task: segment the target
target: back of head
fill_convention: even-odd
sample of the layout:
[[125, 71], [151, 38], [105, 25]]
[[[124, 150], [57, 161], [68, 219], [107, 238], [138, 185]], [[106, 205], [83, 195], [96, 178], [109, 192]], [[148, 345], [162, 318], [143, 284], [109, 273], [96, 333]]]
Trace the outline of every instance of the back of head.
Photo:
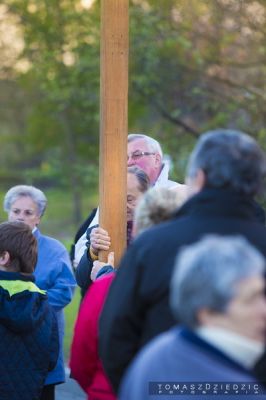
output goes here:
[[144, 230], [154, 225], [165, 221], [171, 218], [174, 212], [183, 202], [184, 198], [177, 193], [176, 191], [168, 189], [164, 187], [152, 187], [144, 194], [136, 208], [135, 213], [135, 233], [139, 234]]
[[13, 271], [29, 274], [33, 273], [37, 260], [37, 242], [31, 230], [27, 225], [22, 222], [15, 222], [5, 222], [0, 224], [0, 255], [6, 252], [10, 253], [9, 254], [10, 258], [8, 265], [6, 265], [7, 272], [9, 267]]
[[257, 194], [262, 188], [263, 182], [266, 172], [266, 160], [265, 155], [255, 140], [247, 134], [239, 131], [222, 129], [218, 129], [206, 133], [201, 136], [194, 149], [190, 157], [187, 172], [187, 177], [193, 179], [199, 170], [204, 171], [205, 181], [205, 186], [213, 188], [229, 188], [246, 195], [253, 196]]
[[265, 261], [263, 257], [247, 240], [240, 236], [225, 237], [221, 237], [214, 235], [209, 235], [198, 242], [192, 245], [186, 247], [180, 251], [177, 257], [171, 282], [170, 299], [171, 306], [173, 313], [178, 321], [191, 328], [198, 327], [197, 314], [202, 309], [207, 309], [222, 313], [226, 308], [231, 299], [236, 295], [236, 286], [244, 279], [255, 276], [262, 275], [265, 269]]

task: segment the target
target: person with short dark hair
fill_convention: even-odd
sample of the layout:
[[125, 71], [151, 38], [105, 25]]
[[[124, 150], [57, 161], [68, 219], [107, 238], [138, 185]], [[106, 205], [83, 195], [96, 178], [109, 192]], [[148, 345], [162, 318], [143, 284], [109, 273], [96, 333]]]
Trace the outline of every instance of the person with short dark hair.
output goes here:
[[242, 132], [223, 129], [219, 129], [203, 134], [199, 139], [190, 158], [187, 171], [187, 179], [189, 198], [176, 213], [172, 220], [144, 232], [132, 244], [121, 261], [116, 278], [111, 287], [100, 321], [100, 353], [106, 373], [117, 391], [121, 378], [127, 366], [142, 346], [158, 334], [168, 329], [175, 324], [168, 302], [169, 288], [176, 253], [182, 246], [196, 242], [205, 234], [235, 235], [241, 234], [266, 256], [266, 228], [257, 217], [257, 210], [254, 206], [254, 197], [259, 193], [263, 186], [266, 170], [265, 154], [253, 138]]
[[58, 325], [60, 349], [57, 364], [53, 370], [49, 372], [43, 390], [41, 400], [54, 400], [55, 394], [55, 385], [59, 384], [65, 381], [65, 370], [63, 353], [64, 321], [64, 307], [71, 301], [76, 283], [72, 270], [68, 253], [65, 247], [57, 240], [42, 234], [38, 227], [43, 216], [47, 205], [47, 201], [46, 197], [42, 191], [34, 186], [26, 185], [18, 185], [9, 189], [4, 198], [4, 209], [8, 214], [8, 221], [20, 221], [26, 223], [31, 229], [33, 234], [36, 238], [38, 245], [38, 257], [36, 267], [34, 274], [37, 286], [47, 291], [48, 299], [50, 305], [55, 310]]
[[49, 304], [46, 292], [35, 285], [34, 271], [37, 260], [37, 242], [29, 227], [24, 222], [5, 222], [0, 225], [0, 335], [0, 351], [1, 355], [0, 372], [0, 400], [36, 400], [40, 398], [48, 372], [56, 366], [59, 350], [59, 344], [57, 324], [55, 315]]
[[[157, 337], [142, 350], [126, 374], [119, 397], [122, 400], [149, 399], [153, 390], [159, 395], [158, 384], [168, 382], [177, 387], [183, 384], [189, 388], [175, 392], [180, 399], [187, 398], [194, 386], [194, 394], [197, 399], [206, 398], [206, 393], [197, 389], [199, 384], [209, 386], [207, 398], [214, 398], [223, 393], [222, 384], [216, 386], [220, 392], [214, 393], [215, 387], [212, 383], [222, 383], [231, 387], [231, 393], [223, 397], [233, 400], [238, 393], [232, 393], [233, 388], [238, 387], [241, 394], [241, 385], [250, 384], [253, 388], [247, 398], [254, 400], [257, 396], [255, 388], [260, 386], [250, 371], [263, 353], [265, 344], [266, 317], [265, 280], [265, 258], [245, 239], [239, 236], [223, 237], [210, 235], [200, 241], [181, 250], [175, 262], [174, 271], [170, 287], [170, 300], [172, 312], [182, 327], [175, 327]], [[159, 398], [167, 400], [169, 396], [166, 390], [164, 396], [161, 389]]]

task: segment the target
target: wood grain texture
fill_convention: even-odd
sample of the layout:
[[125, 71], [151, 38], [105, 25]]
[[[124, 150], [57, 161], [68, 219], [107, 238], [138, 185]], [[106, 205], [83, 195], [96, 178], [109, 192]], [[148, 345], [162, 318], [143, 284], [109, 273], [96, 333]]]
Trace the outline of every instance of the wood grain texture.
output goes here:
[[[109, 232], [111, 239], [111, 248], [115, 253], [115, 265], [117, 265], [126, 247], [126, 193], [127, 149], [128, 117], [128, 0], [102, 0], [101, 5], [101, 72], [100, 107], [100, 170], [99, 179], [100, 201], [100, 226]], [[106, 252], [100, 252], [99, 259], [106, 262], [107, 256]]]

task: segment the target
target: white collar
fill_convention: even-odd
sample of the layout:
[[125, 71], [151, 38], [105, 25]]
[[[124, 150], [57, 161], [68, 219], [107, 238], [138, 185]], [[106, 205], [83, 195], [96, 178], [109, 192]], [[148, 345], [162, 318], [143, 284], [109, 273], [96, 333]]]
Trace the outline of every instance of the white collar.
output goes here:
[[167, 183], [169, 174], [169, 167], [168, 163], [164, 163], [163, 165], [162, 163], [162, 168], [158, 177], [154, 185], [155, 186], [163, 186]]
[[252, 368], [263, 353], [265, 348], [264, 344], [248, 338], [231, 331], [224, 329], [220, 328], [208, 327], [199, 327], [195, 332], [201, 337], [223, 352], [231, 358], [248, 369], [252, 369]]

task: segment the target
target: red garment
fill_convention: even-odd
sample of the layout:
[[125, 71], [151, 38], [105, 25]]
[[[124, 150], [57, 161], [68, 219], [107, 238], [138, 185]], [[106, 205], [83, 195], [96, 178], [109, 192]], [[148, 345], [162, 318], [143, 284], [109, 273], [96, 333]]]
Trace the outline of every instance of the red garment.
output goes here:
[[98, 353], [98, 323], [102, 308], [110, 286], [114, 276], [113, 272], [93, 282], [84, 298], [77, 319], [71, 349], [70, 367], [72, 375], [88, 395], [89, 400], [115, 400], [116, 398], [113, 392], [110, 384], [104, 372]]

